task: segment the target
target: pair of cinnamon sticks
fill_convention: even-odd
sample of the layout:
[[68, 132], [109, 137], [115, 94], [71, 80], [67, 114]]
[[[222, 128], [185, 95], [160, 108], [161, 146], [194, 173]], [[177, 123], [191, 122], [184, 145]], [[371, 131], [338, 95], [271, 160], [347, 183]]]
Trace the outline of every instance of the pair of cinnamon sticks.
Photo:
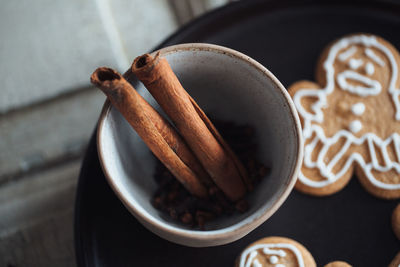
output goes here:
[[114, 107], [117, 108], [159, 160], [164, 164], [192, 195], [201, 198], [208, 198], [210, 192], [215, 191], [215, 185], [223, 192], [228, 199], [234, 202], [241, 200], [252, 187], [245, 169], [241, 163], [203, 111], [184, 89], [165, 58], [161, 58], [158, 52], [154, 58], [148, 54], [137, 57], [132, 64], [131, 70], [149, 91], [157, 102], [174, 124], [174, 127], [154, 109], [133, 87], [121, 74], [109, 68], [99, 68], [91, 75], [91, 82], [101, 89], [106, 95]]

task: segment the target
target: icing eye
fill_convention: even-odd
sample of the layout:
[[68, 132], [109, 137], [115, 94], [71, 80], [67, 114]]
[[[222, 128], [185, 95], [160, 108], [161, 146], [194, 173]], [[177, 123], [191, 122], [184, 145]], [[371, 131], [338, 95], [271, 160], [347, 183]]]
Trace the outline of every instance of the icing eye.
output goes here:
[[356, 53], [357, 49], [355, 46], [351, 46], [351, 47], [343, 52], [338, 56], [339, 60], [343, 62], [344, 61], [348, 59], [350, 57]]
[[385, 64], [383, 60], [370, 49], [368, 47], [365, 51], [365, 54], [372, 60], [376, 63], [380, 65], [380, 66], [384, 66]]
[[353, 59], [355, 58], [351, 59], [350, 59], [349, 63], [349, 67], [352, 69], [356, 69], [360, 67], [363, 63], [363, 60], [359, 59]]
[[365, 66], [365, 71], [368, 75], [372, 75], [374, 73], [375, 69], [373, 64], [369, 62], [369, 64], [368, 62]]

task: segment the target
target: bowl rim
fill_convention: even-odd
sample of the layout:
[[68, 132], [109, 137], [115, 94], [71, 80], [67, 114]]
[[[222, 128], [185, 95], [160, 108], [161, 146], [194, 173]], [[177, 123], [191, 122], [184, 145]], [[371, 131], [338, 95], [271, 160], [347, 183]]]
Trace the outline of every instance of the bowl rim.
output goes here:
[[[302, 164], [303, 156], [303, 141], [301, 123], [297, 111], [289, 94], [285, 88], [281, 83], [268, 69], [258, 62], [245, 54], [229, 48], [217, 45], [205, 43], [186, 43], [169, 46], [155, 51], [149, 54], [154, 55], [159, 52], [163, 56], [181, 51], [205, 51], [223, 54], [233, 57], [253, 67], [268, 78], [274, 86], [282, 95], [288, 105], [294, 126], [294, 134], [297, 140], [297, 150], [295, 164], [290, 175], [290, 179], [284, 184], [284, 188], [274, 201], [268, 208], [263, 205], [251, 215], [232, 225], [216, 230], [193, 230], [181, 228], [167, 224], [149, 214], [146, 210], [139, 205], [132, 204], [120, 190], [105, 166], [105, 158], [101, 144], [102, 142], [102, 137], [101, 133], [105, 122], [111, 109], [111, 104], [107, 98], [104, 104], [99, 118], [96, 136], [96, 140], [98, 155], [101, 167], [108, 182], [115, 193], [124, 205], [144, 226], [148, 227], [153, 232], [171, 241], [182, 244], [189, 243], [203, 243], [199, 246], [221, 245], [232, 242], [239, 239], [259, 226], [275, 213], [287, 198], [292, 190], [297, 180], [298, 174]], [[135, 79], [129, 68], [123, 76], [128, 80]], [[180, 241], [164, 236], [163, 232], [180, 237]], [[189, 242], [182, 241], [182, 238], [186, 240], [193, 240]]]

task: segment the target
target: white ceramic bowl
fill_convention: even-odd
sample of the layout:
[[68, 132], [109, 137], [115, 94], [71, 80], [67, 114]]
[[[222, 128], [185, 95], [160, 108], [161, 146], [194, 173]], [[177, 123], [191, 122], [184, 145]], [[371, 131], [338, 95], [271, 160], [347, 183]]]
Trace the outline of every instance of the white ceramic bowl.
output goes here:
[[[189, 246], [201, 247], [225, 244], [241, 238], [267, 220], [283, 203], [291, 191], [295, 183], [302, 159], [302, 142], [300, 121], [290, 97], [280, 82], [265, 67], [242, 53], [224, 47], [208, 44], [183, 44], [160, 49], [161, 56], [166, 58], [184, 87], [206, 113], [211, 113], [218, 118], [243, 124], [250, 124], [255, 127], [259, 148], [259, 159], [267, 166], [271, 166], [271, 171], [248, 197], [250, 208], [245, 214], [236, 213], [232, 216], [221, 218], [207, 224], [207, 231], [194, 230], [178, 222], [172, 220], [166, 215], [153, 207], [150, 200], [157, 187], [153, 177], [155, 162], [150, 151], [118, 111], [106, 101], [99, 122], [97, 139], [98, 151], [101, 165], [110, 185], [129, 211], [149, 230], [170, 241]], [[125, 76], [150, 103], [159, 110], [159, 106], [140, 82], [128, 71]]]

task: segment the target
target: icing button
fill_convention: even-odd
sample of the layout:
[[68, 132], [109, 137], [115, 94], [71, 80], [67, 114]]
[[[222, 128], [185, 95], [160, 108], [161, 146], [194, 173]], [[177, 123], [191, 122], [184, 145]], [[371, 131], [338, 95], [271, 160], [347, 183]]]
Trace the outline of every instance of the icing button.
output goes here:
[[355, 115], [359, 116], [363, 114], [365, 110], [365, 105], [363, 103], [359, 102], [359, 103], [354, 104], [351, 108], [352, 113]]
[[278, 263], [278, 257], [276, 256], [272, 256], [269, 258], [269, 262], [272, 264], [274, 264]]
[[349, 126], [349, 129], [354, 133], [355, 133], [359, 132], [362, 128], [362, 124], [359, 120], [355, 120], [351, 122]]

